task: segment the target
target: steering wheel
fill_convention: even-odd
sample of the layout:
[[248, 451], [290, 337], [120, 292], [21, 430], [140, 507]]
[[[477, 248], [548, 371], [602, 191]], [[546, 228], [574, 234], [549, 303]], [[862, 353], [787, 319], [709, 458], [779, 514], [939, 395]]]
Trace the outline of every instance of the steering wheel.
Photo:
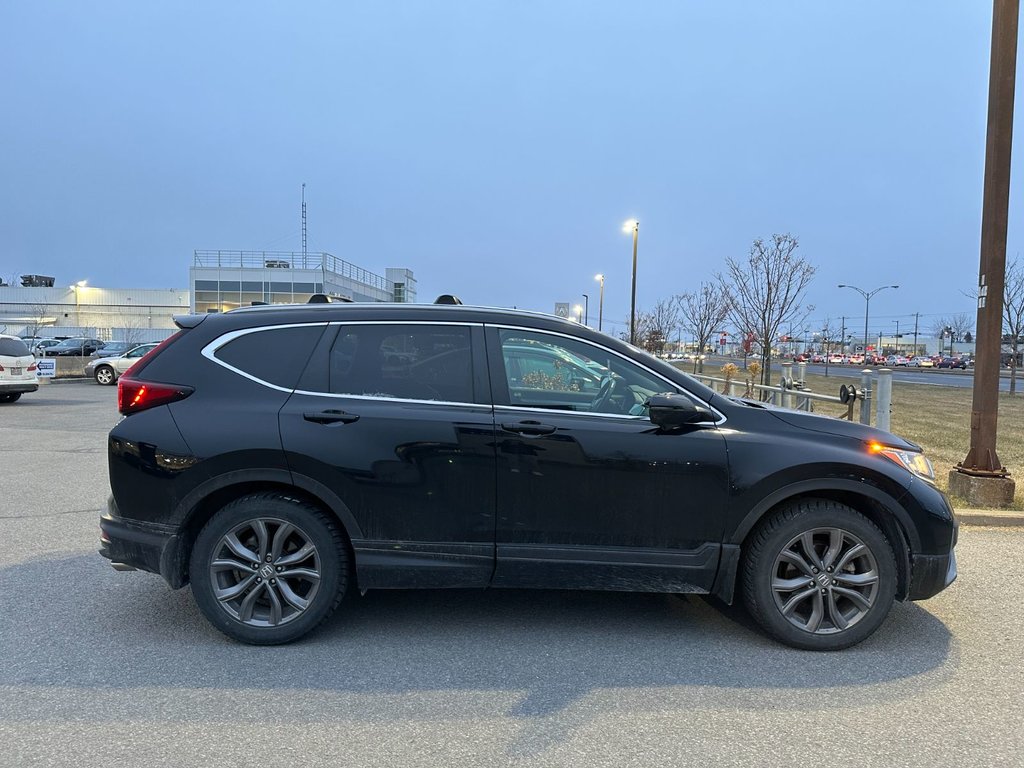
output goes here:
[[610, 405], [612, 399], [619, 391], [621, 379], [612, 374], [603, 379], [599, 390], [592, 402], [590, 412], [612, 412], [604, 410]]

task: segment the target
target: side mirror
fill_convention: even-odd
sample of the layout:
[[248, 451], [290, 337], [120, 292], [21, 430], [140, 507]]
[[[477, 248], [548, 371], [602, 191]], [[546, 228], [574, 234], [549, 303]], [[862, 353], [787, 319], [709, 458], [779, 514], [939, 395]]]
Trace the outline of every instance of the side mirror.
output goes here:
[[694, 404], [692, 400], [685, 396], [671, 393], [652, 395], [645, 404], [649, 411], [649, 418], [652, 423], [663, 429], [676, 429], [686, 425], [713, 419], [713, 415], [709, 411]]

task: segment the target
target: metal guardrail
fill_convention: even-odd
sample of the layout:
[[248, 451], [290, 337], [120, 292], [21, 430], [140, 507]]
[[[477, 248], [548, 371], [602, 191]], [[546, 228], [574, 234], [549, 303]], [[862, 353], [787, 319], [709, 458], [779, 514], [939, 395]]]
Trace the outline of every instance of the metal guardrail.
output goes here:
[[842, 384], [839, 396], [813, 392], [805, 388], [806, 363], [797, 364], [797, 377], [793, 377], [793, 363], [783, 362], [782, 373], [778, 385], [761, 385], [745, 380], [729, 379], [701, 374], [688, 374], [713, 388], [730, 396], [755, 398], [777, 406], [816, 413], [815, 403], [842, 405], [846, 412], [828, 414], [852, 421], [856, 420], [863, 424], [871, 425], [872, 404], [877, 400], [875, 426], [886, 431], [890, 429], [892, 385], [892, 370], [883, 368], [877, 371], [878, 379], [877, 386], [873, 386], [874, 371], [868, 369], [862, 370], [860, 387]]
[[194, 250], [194, 266], [201, 267], [233, 268], [294, 269], [313, 269], [324, 270], [385, 291], [389, 290], [386, 278], [325, 252], [315, 253], [304, 253], [272, 251], [213, 250]]

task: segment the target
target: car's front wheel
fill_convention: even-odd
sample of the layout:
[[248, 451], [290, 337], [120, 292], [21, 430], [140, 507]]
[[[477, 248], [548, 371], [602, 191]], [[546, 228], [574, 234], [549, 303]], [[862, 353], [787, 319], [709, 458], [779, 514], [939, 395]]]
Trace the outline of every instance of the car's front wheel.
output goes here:
[[811, 650], [837, 650], [855, 645], [871, 635], [884, 621], [895, 598], [896, 568], [892, 546], [874, 523], [847, 505], [820, 499], [805, 499], [772, 513], [753, 533], [746, 544], [742, 575], [744, 599], [752, 616], [771, 636], [793, 647]]
[[251, 644], [267, 645], [286, 643], [301, 637], [325, 620], [340, 603], [348, 581], [348, 558], [343, 536], [336, 522], [315, 506], [279, 493], [251, 494], [228, 504], [213, 516], [198, 535], [190, 560], [190, 576], [193, 594], [201, 611], [213, 625], [234, 639]]
[[113, 369], [109, 366], [103, 365], [96, 368], [94, 372], [94, 377], [97, 383], [103, 385], [111, 385], [115, 383], [116, 376]]

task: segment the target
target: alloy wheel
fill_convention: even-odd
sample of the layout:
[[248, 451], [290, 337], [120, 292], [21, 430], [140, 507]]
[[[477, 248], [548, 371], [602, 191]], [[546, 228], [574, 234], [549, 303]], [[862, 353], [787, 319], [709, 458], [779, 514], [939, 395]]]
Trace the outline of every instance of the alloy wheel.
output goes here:
[[319, 552], [308, 534], [294, 524], [275, 518], [256, 518], [235, 526], [218, 541], [208, 566], [214, 596], [224, 611], [241, 623], [255, 627], [273, 627], [289, 623], [302, 615], [313, 602], [320, 587], [321, 577], [321, 560]]
[[831, 634], [844, 631], [864, 618], [875, 603], [879, 587], [879, 571], [875, 556], [860, 538], [845, 529], [830, 527], [808, 530], [795, 537], [781, 550], [773, 565], [771, 587], [777, 608], [789, 622], [803, 631], [814, 634]]

